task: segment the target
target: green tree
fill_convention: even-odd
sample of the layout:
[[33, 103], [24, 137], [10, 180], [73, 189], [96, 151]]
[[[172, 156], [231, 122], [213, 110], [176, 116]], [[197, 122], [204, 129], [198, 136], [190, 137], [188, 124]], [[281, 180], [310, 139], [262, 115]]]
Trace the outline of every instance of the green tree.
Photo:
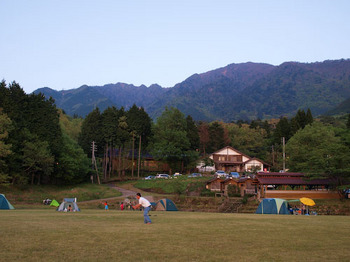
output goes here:
[[131, 133], [130, 133], [127, 121], [127, 117], [123, 108], [122, 109], [122, 115], [119, 117], [118, 122], [118, 135], [119, 155], [119, 165], [118, 172], [120, 177], [122, 171], [122, 173], [123, 177], [125, 174], [125, 168], [124, 163], [123, 152], [125, 157], [130, 153], [126, 150], [126, 145], [131, 139]]
[[350, 113], [348, 116], [347, 124], [346, 125], [349, 130], [350, 128]]
[[57, 163], [59, 172], [55, 179], [59, 179], [59, 183], [71, 184], [72, 183], [79, 183], [88, 180], [88, 176], [90, 169], [91, 160], [87, 156], [82, 149], [77, 143], [77, 142], [70, 137], [66, 134], [63, 134], [63, 152], [60, 157]]
[[1, 105], [4, 111], [12, 121], [13, 127], [7, 139], [9, 144], [12, 144], [12, 154], [6, 158], [6, 163], [9, 168], [9, 173], [13, 183], [17, 180], [26, 181], [24, 169], [26, 159], [24, 158], [23, 153], [25, 149], [24, 141], [36, 144], [45, 142], [49, 145], [47, 149], [57, 162], [62, 151], [61, 147], [62, 143], [62, 136], [57, 108], [55, 107], [53, 99], [46, 100], [42, 94], [36, 94], [26, 95], [18, 83], [12, 82], [7, 88], [4, 80], [0, 86]]
[[37, 184], [40, 184], [42, 178], [47, 179], [51, 174], [53, 170], [54, 158], [51, 153], [49, 149], [49, 143], [46, 141], [42, 141], [36, 136], [32, 136], [31, 141], [24, 141], [23, 154], [23, 161], [24, 173], [28, 175], [28, 179], [30, 179], [32, 185], [36, 180]]
[[[152, 132], [152, 120], [142, 107], [138, 107], [134, 104], [126, 113], [128, 127], [130, 131], [130, 132], [134, 132], [135, 137], [137, 137], [141, 135], [142, 139], [142, 148], [147, 148], [150, 138], [151, 140]], [[139, 140], [135, 139], [135, 146], [137, 149], [139, 141]]]
[[292, 135], [296, 133], [299, 129], [303, 129], [306, 125], [310, 124], [314, 121], [313, 120], [312, 114], [310, 109], [308, 109], [306, 114], [304, 110], [298, 110], [298, 111], [295, 116], [291, 120], [291, 129]]
[[307, 126], [303, 129], [299, 130], [287, 143], [286, 148], [288, 162], [287, 163], [290, 170], [294, 171], [307, 173], [312, 178], [329, 178], [333, 179], [338, 187], [349, 182], [350, 174], [350, 148], [343, 143], [341, 138], [333, 127], [324, 125], [318, 122], [314, 122], [313, 124]]
[[3, 113], [1, 107], [0, 110], [0, 184], [9, 180], [8, 171], [8, 167], [4, 159], [5, 158], [12, 153], [11, 148], [11, 144], [7, 144], [6, 141], [9, 132], [12, 128], [12, 124], [11, 120], [7, 117], [7, 115]]
[[199, 135], [200, 143], [200, 152], [205, 156], [206, 154], [208, 145], [210, 140], [209, 135], [209, 127], [208, 123], [204, 122], [200, 122], [198, 126]]
[[255, 129], [250, 128], [247, 124], [242, 124], [240, 128], [237, 124], [231, 124], [228, 126], [229, 134], [230, 138], [232, 147], [233, 147], [246, 154], [250, 156], [258, 157], [263, 159], [265, 155], [265, 139], [267, 135], [264, 129], [258, 127]]
[[174, 108], [169, 109], [167, 107], [162, 114], [158, 119], [154, 127], [154, 140], [151, 152], [156, 159], [166, 162], [171, 168], [170, 172], [171, 174], [173, 169], [180, 168], [186, 163], [190, 163], [198, 158], [198, 154], [194, 151], [189, 149], [191, 145], [187, 135], [187, 125], [186, 120], [184, 116], [178, 109]]
[[291, 137], [291, 126], [287, 118], [286, 117], [282, 117], [279, 122], [278, 122], [274, 131], [273, 138], [274, 143], [279, 144], [281, 144], [281, 141], [282, 137], [285, 137], [286, 141]]
[[199, 142], [200, 142], [198, 129], [193, 119], [189, 114], [186, 118], [187, 130], [187, 136], [190, 142], [190, 149], [196, 151], [200, 150], [199, 149]]
[[309, 107], [306, 113], [306, 121], [305, 125], [312, 124], [314, 119], [313, 118], [310, 108]]
[[210, 139], [208, 145], [208, 152], [214, 152], [230, 144], [230, 140], [228, 136], [228, 132], [224, 127], [223, 125], [216, 121], [216, 122], [211, 123], [209, 126], [209, 135]]
[[71, 138], [77, 142], [81, 131], [81, 127], [83, 122], [83, 119], [78, 117], [71, 117], [67, 115], [62, 111], [64, 110], [59, 110], [59, 120], [62, 131], [62, 132], [66, 134]]
[[81, 131], [78, 141], [80, 146], [81, 146], [86, 154], [90, 157], [91, 157], [91, 149], [92, 143], [94, 140], [97, 145], [97, 155], [103, 155], [103, 147], [104, 143], [103, 140], [102, 123], [102, 119], [101, 114], [99, 108], [97, 108], [87, 115], [82, 124]]

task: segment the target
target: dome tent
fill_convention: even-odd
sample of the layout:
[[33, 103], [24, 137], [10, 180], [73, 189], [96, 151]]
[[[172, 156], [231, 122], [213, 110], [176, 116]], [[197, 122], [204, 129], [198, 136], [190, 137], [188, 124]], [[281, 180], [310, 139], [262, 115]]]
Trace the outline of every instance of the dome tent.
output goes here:
[[288, 203], [286, 200], [277, 198], [266, 198], [261, 201], [256, 211], [256, 214], [290, 214], [289, 210], [288, 209]]
[[73, 212], [77, 211], [81, 211], [80, 210], [77, 204], [76, 199], [77, 198], [64, 198], [63, 202], [61, 203], [57, 209], [57, 211], [67, 211], [70, 204], [71, 208], [72, 206], [72, 210]]
[[176, 206], [172, 200], [168, 199], [165, 198], [158, 201], [155, 207], [155, 211], [178, 211], [177, 207]]
[[9, 209], [14, 209], [14, 208], [6, 198], [5, 195], [1, 194], [0, 195], [0, 209], [11, 210]]

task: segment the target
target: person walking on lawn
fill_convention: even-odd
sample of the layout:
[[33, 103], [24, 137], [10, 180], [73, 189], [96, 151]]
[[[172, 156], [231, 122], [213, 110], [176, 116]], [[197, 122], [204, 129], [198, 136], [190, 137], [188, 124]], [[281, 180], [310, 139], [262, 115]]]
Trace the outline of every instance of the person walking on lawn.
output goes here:
[[137, 192], [136, 197], [140, 203], [132, 207], [133, 209], [137, 209], [141, 207], [141, 205], [144, 209], [144, 223], [147, 224], [151, 224], [152, 222], [148, 214], [151, 208], [151, 204], [148, 200], [143, 197], [142, 197], [140, 193], [138, 193]]

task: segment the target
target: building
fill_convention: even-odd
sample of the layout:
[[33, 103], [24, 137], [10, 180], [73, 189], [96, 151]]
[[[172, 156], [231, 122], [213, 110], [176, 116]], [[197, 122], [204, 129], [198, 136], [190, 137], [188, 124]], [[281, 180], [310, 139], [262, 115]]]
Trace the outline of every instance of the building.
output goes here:
[[257, 158], [252, 158], [248, 156], [229, 146], [227, 146], [208, 156], [214, 161], [216, 170], [222, 170], [228, 173], [231, 172], [255, 172], [260, 171], [269, 170], [270, 165], [261, 160]]
[[264, 198], [272, 198], [295, 199], [303, 197], [308, 197], [314, 199], [336, 199], [340, 198], [338, 192], [333, 190], [333, 182], [329, 179], [316, 179], [310, 180], [302, 173], [290, 173], [268, 172], [259, 172], [253, 177], [242, 177], [238, 179], [231, 179], [233, 178], [222, 180], [216, 179], [212, 179], [207, 182], [207, 188], [212, 191], [219, 192], [226, 196], [228, 195], [228, 186], [231, 185], [235, 187], [242, 197], [247, 194], [256, 195], [257, 199]]
[[340, 198], [339, 194], [335, 191], [333, 191], [333, 182], [329, 179], [315, 179], [311, 180], [306, 177], [303, 173], [290, 173], [268, 172], [258, 172], [255, 177], [254, 182], [257, 188], [257, 192], [258, 198], [276, 198], [293, 199], [297, 198], [306, 197], [317, 199], [325, 199]]

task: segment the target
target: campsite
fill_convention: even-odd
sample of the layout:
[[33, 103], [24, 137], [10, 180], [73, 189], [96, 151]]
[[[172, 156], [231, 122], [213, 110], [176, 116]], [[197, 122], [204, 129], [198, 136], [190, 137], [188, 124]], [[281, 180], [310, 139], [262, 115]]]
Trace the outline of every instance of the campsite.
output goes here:
[[[40, 194], [34, 192], [30, 194], [31, 199], [27, 205], [18, 192], [6, 193], [15, 210], [0, 210], [1, 241], [3, 248], [0, 252], [1, 261], [113, 261], [283, 261], [287, 260], [296, 261], [302, 260], [313, 261], [325, 260], [338, 261], [346, 261], [350, 256], [348, 241], [350, 216], [328, 215], [307, 216], [254, 214], [258, 204], [248, 213], [222, 213], [205, 211], [204, 206], [209, 204], [201, 204], [197, 198], [189, 198], [185, 201], [191, 200], [191, 206], [202, 206], [202, 210], [182, 211], [184, 205], [172, 195], [154, 194], [160, 207], [172, 209], [174, 203], [166, 200], [169, 198], [174, 200], [179, 212], [151, 211], [152, 225], [143, 225], [142, 211], [120, 210], [118, 204], [125, 199], [119, 192], [111, 191], [110, 187], [85, 185], [81, 188], [75, 187], [61, 191], [45, 191], [51, 197], [56, 193], [58, 202], [62, 205], [64, 198], [76, 196], [80, 212], [58, 212], [54, 206], [45, 205], [38, 201], [33, 201], [43, 196], [43, 187]], [[104, 195], [111, 207], [109, 212], [105, 212], [100, 200], [78, 201], [92, 198], [97, 195]], [[125, 184], [124, 188], [133, 189], [130, 184]], [[87, 191], [95, 192], [87, 198]], [[27, 190], [21, 196], [29, 197]]]

